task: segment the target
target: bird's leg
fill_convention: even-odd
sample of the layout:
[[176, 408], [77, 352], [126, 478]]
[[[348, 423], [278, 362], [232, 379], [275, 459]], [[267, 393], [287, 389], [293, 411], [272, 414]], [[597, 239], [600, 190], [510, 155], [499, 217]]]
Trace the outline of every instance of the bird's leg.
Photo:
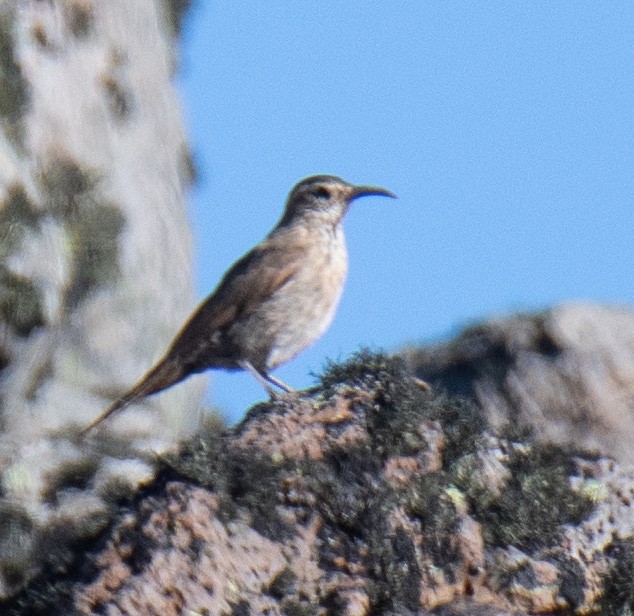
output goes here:
[[248, 360], [240, 360], [236, 363], [244, 370], [250, 373], [263, 387], [267, 392], [271, 398], [275, 398], [276, 394], [267, 380], [268, 375], [264, 375], [257, 370]]
[[271, 383], [288, 393], [293, 393], [296, 391], [292, 388], [279, 379], [267, 373], [264, 373], [264, 377], [267, 381]]

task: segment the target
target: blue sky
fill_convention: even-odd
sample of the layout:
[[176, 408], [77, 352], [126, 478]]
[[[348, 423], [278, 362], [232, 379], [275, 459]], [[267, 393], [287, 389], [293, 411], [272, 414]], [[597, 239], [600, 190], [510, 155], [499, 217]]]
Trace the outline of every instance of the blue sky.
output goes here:
[[[196, 2], [184, 29], [182, 70], [178, 78], [189, 135], [201, 178], [190, 196], [190, 213], [197, 245], [196, 285], [201, 299], [211, 291], [230, 263], [264, 237], [280, 216], [289, 188], [300, 178], [317, 173], [334, 173], [352, 182], [381, 185], [397, 193], [399, 200], [368, 198], [354, 202], [345, 224], [350, 254], [350, 275], [335, 322], [320, 341], [275, 374], [298, 389], [310, 385], [327, 358], [342, 359], [363, 345], [395, 350], [404, 345], [445, 339], [467, 323], [495, 315], [540, 308], [571, 299], [634, 303], [634, 3], [593, 1], [469, 2], [406, 0], [396, 3], [349, 1], [234, 3], [207, 0]], [[247, 374], [213, 372], [209, 400], [237, 421], [248, 406], [265, 397], [259, 385]]]

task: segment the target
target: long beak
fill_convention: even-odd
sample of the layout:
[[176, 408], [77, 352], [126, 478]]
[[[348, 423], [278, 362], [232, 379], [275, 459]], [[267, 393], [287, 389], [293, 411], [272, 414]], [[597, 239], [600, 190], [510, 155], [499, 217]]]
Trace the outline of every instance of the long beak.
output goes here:
[[368, 196], [373, 195], [380, 196], [384, 196], [392, 198], [397, 198], [395, 194], [385, 188], [373, 186], [354, 186], [352, 189], [352, 194], [349, 200], [352, 200], [362, 196]]

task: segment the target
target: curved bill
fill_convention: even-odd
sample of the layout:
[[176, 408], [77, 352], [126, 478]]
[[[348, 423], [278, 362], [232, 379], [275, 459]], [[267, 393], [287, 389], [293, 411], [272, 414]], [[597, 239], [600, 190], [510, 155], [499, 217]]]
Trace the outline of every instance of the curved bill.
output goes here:
[[351, 200], [363, 196], [369, 196], [373, 195], [380, 196], [384, 196], [392, 198], [397, 198], [395, 194], [388, 190], [384, 188], [375, 186], [353, 186]]

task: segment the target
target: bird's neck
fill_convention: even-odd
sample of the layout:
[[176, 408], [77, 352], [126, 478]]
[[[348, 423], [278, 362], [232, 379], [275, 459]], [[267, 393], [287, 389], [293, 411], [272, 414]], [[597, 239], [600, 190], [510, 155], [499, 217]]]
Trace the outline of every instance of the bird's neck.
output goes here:
[[334, 234], [341, 232], [342, 228], [342, 222], [345, 212], [334, 209], [326, 210], [310, 210], [302, 212], [301, 215], [291, 216], [284, 216], [277, 225], [273, 232], [286, 228], [302, 228], [312, 232], [324, 232]]

